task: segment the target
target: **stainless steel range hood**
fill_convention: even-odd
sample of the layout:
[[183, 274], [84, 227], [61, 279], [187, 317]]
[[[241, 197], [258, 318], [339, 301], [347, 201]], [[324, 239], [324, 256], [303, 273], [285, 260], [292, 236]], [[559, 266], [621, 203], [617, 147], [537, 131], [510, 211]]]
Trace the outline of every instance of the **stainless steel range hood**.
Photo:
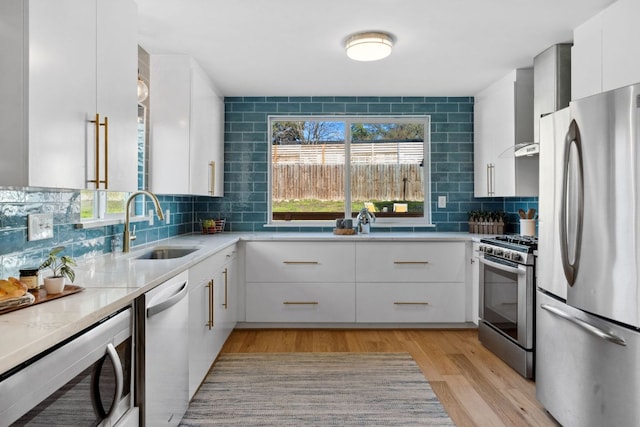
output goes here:
[[571, 50], [572, 44], [568, 43], [554, 45], [537, 55], [534, 59], [534, 140], [530, 143], [519, 144], [513, 148], [513, 155], [517, 157], [537, 155], [539, 151], [539, 126], [540, 118], [568, 106], [571, 99]]

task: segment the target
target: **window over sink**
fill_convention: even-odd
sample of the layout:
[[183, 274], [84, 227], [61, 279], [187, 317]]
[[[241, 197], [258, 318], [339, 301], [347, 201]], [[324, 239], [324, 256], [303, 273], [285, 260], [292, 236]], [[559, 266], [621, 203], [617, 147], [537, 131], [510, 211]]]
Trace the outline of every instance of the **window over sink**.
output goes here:
[[391, 226], [423, 226], [431, 224], [430, 189], [430, 116], [269, 116], [270, 141], [269, 148], [269, 224], [278, 226], [295, 225], [327, 225], [337, 218], [353, 218], [365, 207], [376, 215], [376, 223]]

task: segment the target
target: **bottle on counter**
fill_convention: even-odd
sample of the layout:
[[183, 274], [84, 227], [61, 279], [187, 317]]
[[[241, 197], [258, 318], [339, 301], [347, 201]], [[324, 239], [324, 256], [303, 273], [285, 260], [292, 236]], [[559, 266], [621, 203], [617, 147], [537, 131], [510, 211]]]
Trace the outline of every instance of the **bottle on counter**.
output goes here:
[[19, 270], [20, 276], [20, 281], [24, 283], [28, 287], [29, 291], [39, 290], [38, 271], [40, 270], [36, 267], [30, 267], [28, 268], [24, 268]]

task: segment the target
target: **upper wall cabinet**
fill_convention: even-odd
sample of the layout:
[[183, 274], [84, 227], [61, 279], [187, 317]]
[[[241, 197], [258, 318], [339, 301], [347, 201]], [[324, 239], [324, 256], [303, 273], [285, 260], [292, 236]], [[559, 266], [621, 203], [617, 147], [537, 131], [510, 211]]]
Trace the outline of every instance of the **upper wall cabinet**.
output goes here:
[[137, 118], [136, 78], [137, 74], [137, 10], [133, 0], [3, 0], [0, 4], [0, 52], [0, 68], [2, 75], [0, 82], [0, 145], [3, 154], [0, 158], [0, 185], [86, 189], [135, 190], [137, 186], [136, 122]]
[[637, 18], [640, 14], [640, 3], [636, 0], [619, 0], [581, 25], [574, 29], [574, 45], [572, 49], [572, 99], [577, 99], [640, 82], [640, 56], [636, 54], [640, 37], [640, 28], [637, 24]]
[[533, 69], [519, 69], [512, 72], [475, 95], [474, 124], [474, 192], [476, 197], [489, 197], [538, 196], [538, 156], [514, 157], [514, 148], [516, 144], [533, 142]]
[[207, 75], [191, 57], [184, 55], [151, 55], [150, 100], [150, 189], [157, 193], [223, 196], [223, 162], [224, 104]]

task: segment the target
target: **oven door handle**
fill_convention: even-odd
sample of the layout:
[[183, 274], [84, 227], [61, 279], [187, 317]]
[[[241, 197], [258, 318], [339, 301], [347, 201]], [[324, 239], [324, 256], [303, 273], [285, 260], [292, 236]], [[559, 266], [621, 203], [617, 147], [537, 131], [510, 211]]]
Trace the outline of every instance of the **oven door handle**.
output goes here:
[[500, 263], [488, 260], [484, 257], [480, 257], [480, 262], [498, 269], [511, 273], [519, 275], [526, 275], [526, 268], [522, 267], [513, 267]]

